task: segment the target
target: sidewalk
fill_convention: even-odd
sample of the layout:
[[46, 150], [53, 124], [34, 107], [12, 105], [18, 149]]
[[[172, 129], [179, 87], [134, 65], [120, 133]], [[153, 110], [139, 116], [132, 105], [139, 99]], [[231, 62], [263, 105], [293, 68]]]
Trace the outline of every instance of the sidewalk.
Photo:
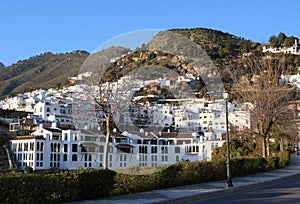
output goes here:
[[89, 200], [76, 202], [74, 203], [87, 204], [122, 204], [126, 203], [135, 204], [158, 203], [181, 203], [190, 201], [198, 198], [210, 196], [218, 194], [223, 194], [227, 192], [250, 188], [254, 186], [258, 186], [262, 183], [271, 182], [275, 180], [284, 179], [288, 177], [292, 177], [297, 176], [300, 172], [300, 156], [295, 154], [291, 154], [290, 162], [289, 166], [285, 168], [263, 173], [249, 175], [249, 176], [234, 178], [232, 179], [234, 187], [232, 188], [225, 188], [226, 180], [207, 183], [203, 183], [194, 185], [183, 186], [171, 188], [139, 193], [118, 196], [96, 200]]

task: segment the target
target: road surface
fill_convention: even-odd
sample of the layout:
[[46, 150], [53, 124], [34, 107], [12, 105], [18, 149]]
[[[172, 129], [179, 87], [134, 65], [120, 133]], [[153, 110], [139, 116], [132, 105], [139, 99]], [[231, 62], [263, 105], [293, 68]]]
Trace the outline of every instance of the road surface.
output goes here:
[[203, 204], [207, 203], [208, 204], [219, 204], [236, 203], [249, 204], [256, 203], [269, 204], [267, 203], [274, 204], [279, 204], [288, 203], [295, 204], [300, 203], [300, 175], [296, 176], [298, 177], [288, 179], [284, 179], [280, 181], [275, 182], [271, 184], [264, 185], [250, 189], [228, 193], [221, 195], [215, 195], [214, 197], [206, 198], [201, 199], [190, 202], [187, 204], [199, 204], [197, 203]]

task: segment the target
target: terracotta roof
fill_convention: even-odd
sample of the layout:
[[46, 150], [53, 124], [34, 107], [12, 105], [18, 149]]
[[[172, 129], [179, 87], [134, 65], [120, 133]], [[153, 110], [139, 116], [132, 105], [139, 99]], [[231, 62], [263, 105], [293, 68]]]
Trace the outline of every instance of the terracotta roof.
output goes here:
[[177, 134], [176, 132], [169, 132], [171, 133], [167, 132], [161, 132], [161, 134], [158, 134], [158, 137], [161, 138], [176, 138]]
[[178, 133], [177, 138], [189, 138], [189, 139], [193, 138], [192, 133]]
[[10, 140], [22, 140], [37, 139], [44, 140], [46, 139], [42, 136], [37, 136], [32, 135], [28, 136], [17, 136], [14, 138]]

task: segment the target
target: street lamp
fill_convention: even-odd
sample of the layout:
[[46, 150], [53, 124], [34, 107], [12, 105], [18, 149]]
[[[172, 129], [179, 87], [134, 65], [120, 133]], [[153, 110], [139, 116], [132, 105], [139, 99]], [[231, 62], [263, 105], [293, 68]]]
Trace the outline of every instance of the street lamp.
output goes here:
[[225, 99], [226, 111], [226, 132], [227, 148], [227, 160], [226, 164], [227, 168], [227, 181], [226, 185], [227, 189], [229, 187], [233, 187], [231, 176], [230, 159], [230, 150], [229, 146], [230, 146], [229, 134], [229, 130], [228, 125], [229, 125], [228, 118], [228, 93], [226, 92], [224, 93], [223, 94], [223, 98]]

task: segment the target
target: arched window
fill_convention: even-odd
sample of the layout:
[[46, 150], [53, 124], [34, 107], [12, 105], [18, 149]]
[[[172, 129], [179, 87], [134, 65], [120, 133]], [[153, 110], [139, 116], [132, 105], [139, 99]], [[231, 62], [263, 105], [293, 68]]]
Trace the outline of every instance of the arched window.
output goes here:
[[42, 141], [41, 144], [40, 151], [44, 151], [44, 143]]
[[73, 154], [72, 157], [72, 161], [77, 161], [77, 154]]
[[167, 154], [168, 152], [168, 148], [166, 147], [162, 147], [161, 150], [162, 155], [163, 154]]

